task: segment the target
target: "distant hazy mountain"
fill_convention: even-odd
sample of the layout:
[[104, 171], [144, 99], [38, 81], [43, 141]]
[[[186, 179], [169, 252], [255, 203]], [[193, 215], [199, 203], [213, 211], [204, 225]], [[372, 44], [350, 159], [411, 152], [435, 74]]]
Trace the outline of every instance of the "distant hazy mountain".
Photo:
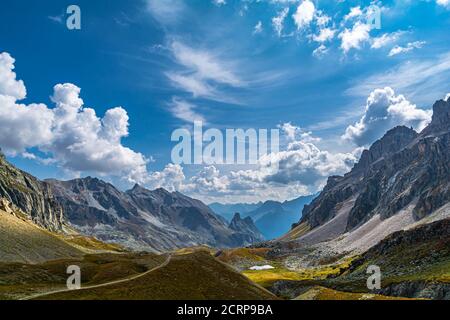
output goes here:
[[188, 197], [178, 192], [171, 193], [163, 189], [151, 191], [137, 185], [129, 191], [121, 192], [112, 185], [101, 180], [88, 177], [88, 178], [65, 181], [48, 180], [58, 203], [62, 205], [66, 218], [76, 229], [85, 234], [94, 236], [104, 241], [115, 242], [131, 248], [142, 250], [151, 249], [158, 251], [204, 244], [217, 247], [231, 247], [247, 245], [260, 240], [244, 230], [233, 229], [229, 228], [226, 222], [200, 201]]
[[228, 221], [230, 222], [234, 216], [235, 213], [237, 212], [244, 216], [249, 212], [253, 211], [260, 207], [263, 203], [262, 202], [249, 204], [245, 203], [229, 204], [223, 204], [215, 202], [216, 203], [211, 203], [209, 206], [215, 213], [223, 217]]
[[291, 229], [292, 225], [298, 221], [301, 215], [304, 205], [308, 204], [313, 200], [315, 196], [304, 196], [288, 201], [283, 202], [273, 201], [267, 201], [263, 203], [249, 204], [242, 203], [226, 205], [228, 204], [213, 203], [209, 207], [212, 209], [218, 214], [228, 219], [233, 216], [235, 212], [239, 212], [243, 218], [251, 217], [258, 229], [259, 229], [266, 239], [274, 239], [284, 234]]

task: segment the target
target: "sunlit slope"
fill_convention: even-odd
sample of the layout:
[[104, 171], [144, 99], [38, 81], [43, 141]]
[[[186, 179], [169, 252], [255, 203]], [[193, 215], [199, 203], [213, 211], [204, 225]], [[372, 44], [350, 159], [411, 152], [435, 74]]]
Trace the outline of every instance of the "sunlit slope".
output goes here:
[[274, 295], [261, 287], [255, 284], [232, 268], [216, 259], [208, 253], [203, 251], [189, 254], [173, 255], [168, 262], [155, 270], [139, 278], [124, 282], [96, 288], [59, 293], [46, 296], [38, 299], [108, 299], [129, 299], [136, 300], [153, 299], [186, 300], [215, 299], [224, 299], [228, 300], [239, 299], [247, 300], [276, 299]]
[[39, 263], [48, 260], [71, 257], [79, 257], [83, 255], [83, 251], [66, 242], [54, 234], [43, 229], [24, 219], [19, 218], [9, 213], [0, 210], [0, 262], [7, 262]]
[[102, 253], [100, 254], [89, 254], [79, 258], [61, 259], [38, 264], [6, 263], [0, 263], [0, 300], [9, 299], [28, 299], [60, 290], [67, 290], [66, 282], [68, 276], [66, 272], [68, 266], [73, 265], [79, 266], [81, 271], [81, 282], [82, 286], [94, 286], [112, 282], [137, 276], [146, 272], [162, 264], [168, 257], [164, 255], [158, 255], [150, 253], [124, 253], [120, 254], [112, 253]]

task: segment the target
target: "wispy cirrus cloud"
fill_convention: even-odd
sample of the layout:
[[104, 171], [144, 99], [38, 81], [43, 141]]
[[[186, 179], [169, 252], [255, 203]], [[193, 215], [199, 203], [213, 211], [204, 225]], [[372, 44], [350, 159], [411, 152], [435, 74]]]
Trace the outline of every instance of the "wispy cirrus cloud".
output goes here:
[[173, 41], [170, 46], [170, 52], [174, 60], [179, 67], [165, 73], [167, 77], [175, 87], [191, 94], [195, 98], [203, 98], [221, 102], [238, 103], [221, 91], [218, 87], [222, 86], [234, 88], [243, 87], [247, 85], [235, 71], [235, 63], [224, 59], [207, 49], [196, 49], [178, 41]]
[[164, 24], [172, 24], [177, 22], [182, 14], [186, 9], [186, 5], [183, 0], [166, 0], [162, 1], [158, 0], [146, 0], [146, 5], [147, 9], [151, 14], [159, 23]]
[[344, 92], [353, 96], [367, 96], [367, 94], [378, 88], [382, 88], [387, 86], [406, 95], [417, 103], [430, 103], [440, 96], [448, 92], [448, 82], [447, 80], [450, 76], [450, 52], [432, 58], [408, 60], [386, 71], [375, 74], [364, 79], [358, 79], [356, 84]]
[[373, 38], [373, 40], [371, 46], [372, 49], [379, 49], [385, 47], [394, 43], [403, 35], [407, 32], [404, 31], [396, 31], [398, 32], [386, 33], [378, 37]]
[[177, 97], [174, 97], [169, 105], [170, 109], [172, 113], [175, 117], [184, 121], [193, 123], [195, 121], [200, 121], [206, 123], [205, 118], [201, 114], [197, 113], [196, 109], [197, 107], [193, 104], [181, 99]]
[[259, 22], [255, 25], [253, 32], [254, 35], [263, 32], [264, 28], [263, 29], [263, 25], [261, 21], [257, 21]]
[[50, 20], [57, 23], [62, 24], [64, 23], [64, 15], [62, 14], [58, 15], [51, 15], [47, 17]]
[[212, 80], [219, 83], [227, 84], [233, 86], [238, 86], [242, 85], [242, 82], [236, 74], [232, 70], [231, 64], [220, 60], [220, 58], [207, 50], [195, 49], [175, 40], [171, 46], [172, 52], [177, 62], [187, 68], [189, 72], [195, 73], [200, 79]]

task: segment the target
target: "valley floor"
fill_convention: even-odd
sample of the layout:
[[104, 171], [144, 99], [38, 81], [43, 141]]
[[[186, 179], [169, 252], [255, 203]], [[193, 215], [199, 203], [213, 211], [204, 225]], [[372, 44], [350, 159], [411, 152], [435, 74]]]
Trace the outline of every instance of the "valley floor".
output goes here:
[[[357, 257], [321, 267], [301, 270], [289, 270], [283, 264], [282, 259], [272, 259], [267, 256], [269, 251], [263, 248], [255, 249], [244, 248], [218, 251], [208, 248], [189, 248], [166, 254], [160, 255], [148, 253], [114, 253], [92, 254], [79, 258], [62, 259], [38, 264], [0, 263], [0, 299], [74, 300], [120, 300], [124, 299], [139, 300], [257, 300], [291, 299], [300, 300], [378, 300], [407, 299], [409, 296], [400, 296], [393, 291], [382, 294], [368, 291], [360, 278], [351, 278]], [[79, 265], [82, 271], [82, 288], [78, 290], [68, 290], [66, 286], [66, 269], [68, 265]], [[442, 275], [432, 283], [440, 283], [448, 288], [449, 284], [449, 264], [443, 264], [441, 269]], [[249, 270], [254, 265], [270, 265], [273, 269], [259, 270]], [[415, 295], [408, 298], [420, 298]]]
[[[269, 300], [279, 299], [316, 300], [419, 299], [450, 299], [450, 218], [444, 219], [408, 230], [394, 233], [361, 255], [340, 255], [315, 261], [315, 265], [305, 265], [293, 262], [302, 260], [313, 248], [300, 246], [295, 242], [276, 242], [266, 246], [218, 250], [208, 247], [196, 247], [186, 248], [163, 254], [130, 252], [120, 247], [77, 235], [62, 235], [50, 232], [35, 225], [19, 213], [15, 214], [0, 212], [0, 271], [0, 300], [34, 299], [43, 300], [115, 300], [119, 299], [150, 300]], [[374, 291], [367, 290], [367, 268], [371, 265], [379, 266], [382, 271], [382, 289]], [[81, 268], [81, 290], [68, 290], [66, 284], [68, 276], [67, 268], [73, 265]]]

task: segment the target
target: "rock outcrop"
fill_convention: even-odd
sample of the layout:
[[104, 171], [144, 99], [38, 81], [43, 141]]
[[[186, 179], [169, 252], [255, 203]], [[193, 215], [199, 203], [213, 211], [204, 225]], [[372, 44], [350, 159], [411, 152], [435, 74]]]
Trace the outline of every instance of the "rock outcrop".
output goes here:
[[41, 181], [29, 174], [16, 168], [5, 160], [4, 156], [0, 155], [0, 197], [22, 211], [36, 224], [49, 230], [58, 232], [63, 230], [63, 223], [64, 221], [62, 207], [56, 202], [51, 189], [48, 183]]

